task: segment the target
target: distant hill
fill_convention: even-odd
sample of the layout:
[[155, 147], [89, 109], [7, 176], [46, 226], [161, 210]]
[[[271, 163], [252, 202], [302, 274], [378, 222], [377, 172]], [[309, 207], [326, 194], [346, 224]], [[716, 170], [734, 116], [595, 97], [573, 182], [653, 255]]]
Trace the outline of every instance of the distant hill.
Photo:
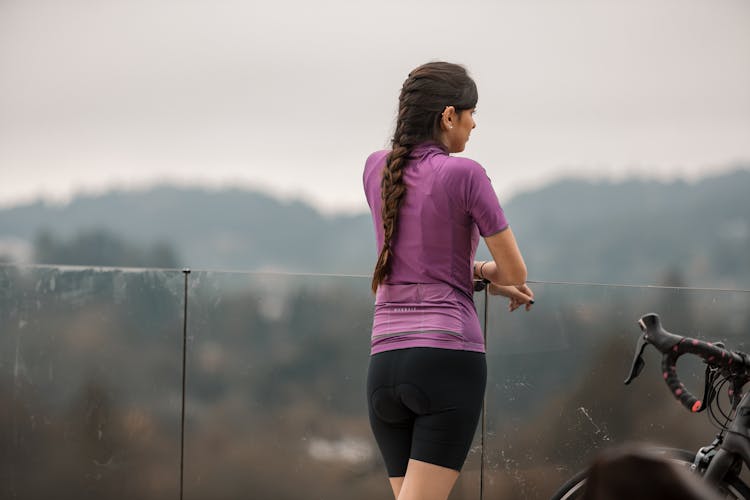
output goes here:
[[[503, 204], [526, 259], [531, 279], [544, 281], [609, 282], [632, 284], [680, 283], [695, 286], [750, 287], [750, 169], [741, 169], [693, 183], [680, 182], [662, 183], [652, 181], [596, 182], [568, 179], [519, 195]], [[82, 232], [102, 229], [142, 248], [166, 243], [173, 250], [177, 264], [202, 269], [280, 270], [294, 272], [369, 274], [375, 257], [373, 233], [369, 215], [325, 216], [303, 202], [283, 202], [262, 193], [237, 189], [218, 191], [164, 186], [137, 192], [117, 191], [102, 195], [80, 197], [61, 207], [38, 203], [0, 210], [0, 253], [18, 253], [19, 249], [31, 248], [41, 233], [69, 239]]]
[[678, 182], [668, 183], [632, 180], [616, 183], [568, 180], [555, 183], [545, 188], [518, 196], [507, 207], [512, 226], [526, 258], [532, 277], [543, 280], [614, 282], [628, 284], [664, 284], [677, 278], [687, 285], [720, 287], [725, 286], [750, 288], [750, 170], [738, 170], [724, 175], [707, 178], [695, 183]]
[[180, 257], [180, 264], [198, 268], [235, 269], [274, 269], [299, 272], [364, 272], [363, 264], [374, 258], [372, 230], [366, 215], [330, 217], [323, 216], [310, 206], [300, 202], [283, 202], [259, 192], [238, 190], [211, 191], [199, 189], [164, 186], [138, 192], [119, 191], [97, 196], [78, 197], [65, 206], [50, 206], [40, 203], [0, 211], [0, 240], [33, 242], [42, 229], [69, 238], [78, 232], [102, 227], [141, 246], [168, 242]]

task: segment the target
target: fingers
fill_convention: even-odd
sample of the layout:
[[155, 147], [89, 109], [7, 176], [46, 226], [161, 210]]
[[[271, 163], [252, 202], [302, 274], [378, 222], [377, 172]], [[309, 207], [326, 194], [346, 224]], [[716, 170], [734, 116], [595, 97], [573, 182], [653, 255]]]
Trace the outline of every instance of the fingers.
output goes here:
[[517, 289], [523, 293], [531, 298], [531, 301], [533, 304], [534, 294], [530, 287], [526, 284], [522, 284], [517, 287]]
[[531, 307], [534, 303], [534, 294], [530, 287], [526, 284], [522, 284], [517, 288], [526, 295], [530, 299], [525, 302], [525, 307], [526, 311], [531, 310]]
[[534, 295], [532, 290], [525, 284], [514, 287], [515, 293], [510, 298], [510, 303], [509, 308], [511, 312], [524, 305], [526, 311], [530, 311], [532, 306], [534, 303]]
[[533, 302], [524, 300], [514, 299], [510, 299], [509, 302], [509, 309], [511, 312], [517, 309], [522, 306], [525, 306], [526, 311], [530, 310]]
[[534, 303], [534, 293], [526, 284], [515, 286], [507, 286], [492, 284], [490, 284], [488, 290], [491, 295], [498, 295], [506, 297], [509, 299], [509, 309], [511, 312], [524, 305], [527, 311], [529, 311]]

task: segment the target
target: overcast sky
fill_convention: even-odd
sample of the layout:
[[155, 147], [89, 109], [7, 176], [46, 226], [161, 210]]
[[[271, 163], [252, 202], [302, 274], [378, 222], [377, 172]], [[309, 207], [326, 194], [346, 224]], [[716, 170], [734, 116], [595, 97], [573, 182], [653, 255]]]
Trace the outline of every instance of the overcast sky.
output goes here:
[[746, 0], [447, 0], [324, 0], [265, 1], [151, 0], [0, 0], [0, 206], [41, 198], [63, 200], [79, 191], [100, 191], [114, 185], [137, 187], [163, 180], [215, 186], [241, 185], [266, 189], [281, 196], [302, 198], [327, 211], [359, 211], [367, 208], [361, 191], [361, 172], [366, 155], [389, 144], [401, 84], [411, 68], [433, 59], [464, 63], [477, 81], [480, 95], [476, 129], [465, 153], [486, 166], [501, 200], [569, 173], [619, 178], [627, 174], [693, 178], [750, 161], [750, 1]]

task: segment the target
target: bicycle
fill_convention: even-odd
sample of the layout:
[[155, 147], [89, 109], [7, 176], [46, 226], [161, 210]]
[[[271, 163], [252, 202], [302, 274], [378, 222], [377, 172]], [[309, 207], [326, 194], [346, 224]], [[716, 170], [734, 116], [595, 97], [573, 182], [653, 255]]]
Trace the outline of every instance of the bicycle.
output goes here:
[[[721, 342], [711, 343], [670, 333], [663, 328], [658, 314], [650, 313], [641, 317], [638, 323], [643, 333], [638, 340], [629, 374], [624, 382], [627, 386], [640, 374], [645, 364], [642, 355], [647, 345], [652, 345], [662, 353], [662, 373], [671, 393], [693, 414], [708, 409], [711, 420], [720, 428], [712, 443], [700, 448], [696, 454], [685, 450], [661, 448], [650, 450], [668, 459], [680, 463], [699, 475], [725, 498], [750, 500], [750, 487], [739, 478], [744, 463], [750, 468], [750, 392], [743, 395], [743, 388], [750, 379], [750, 356], [742, 352], [727, 350]], [[691, 354], [701, 357], [706, 364], [704, 395], [703, 400], [693, 396], [681, 381], [676, 370], [676, 362], [683, 354]], [[552, 500], [571, 500], [582, 497], [588, 472], [584, 470], [573, 476], [553, 495]], [[726, 384], [731, 407], [728, 413], [722, 409], [717, 396]]]

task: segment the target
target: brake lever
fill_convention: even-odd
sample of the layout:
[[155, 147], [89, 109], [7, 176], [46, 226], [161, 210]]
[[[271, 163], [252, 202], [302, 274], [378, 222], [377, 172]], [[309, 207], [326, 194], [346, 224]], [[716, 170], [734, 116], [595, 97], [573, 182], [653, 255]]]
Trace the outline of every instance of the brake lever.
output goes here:
[[625, 385], [629, 385], [641, 372], [645, 366], [645, 362], [642, 357], [645, 347], [649, 343], [644, 332], [638, 340], [636, 345], [635, 354], [632, 362], [630, 371], [628, 376], [624, 382]]

